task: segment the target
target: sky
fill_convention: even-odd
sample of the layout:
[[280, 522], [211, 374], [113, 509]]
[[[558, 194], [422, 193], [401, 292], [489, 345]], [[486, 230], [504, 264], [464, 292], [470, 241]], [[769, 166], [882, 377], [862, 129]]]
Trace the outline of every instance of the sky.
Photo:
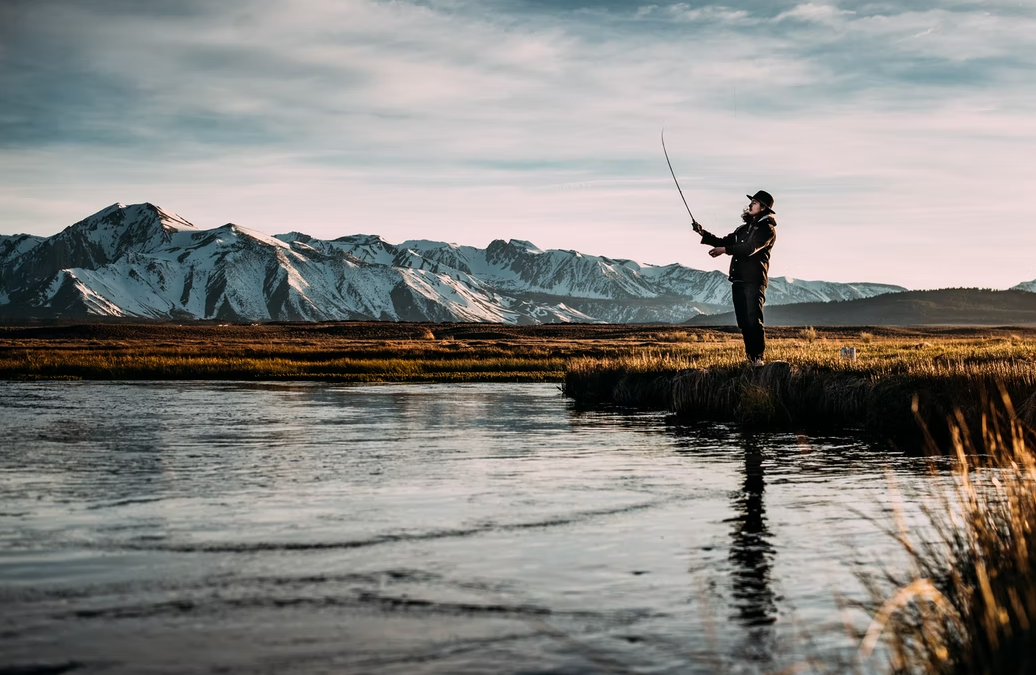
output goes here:
[[996, 1], [798, 2], [794, 0], [659, 3], [613, 0], [150, 0], [3, 0], [0, 4], [0, 233], [51, 235], [112, 203], [152, 202], [206, 229], [231, 222], [270, 234], [299, 231], [324, 239], [366, 232], [389, 240], [430, 239], [484, 247], [493, 239], [527, 239], [537, 245], [656, 264], [679, 263], [699, 269], [726, 269], [726, 258], [712, 260], [693, 234], [660, 146], [660, 131], [696, 220], [720, 235], [733, 230], [750, 194], [762, 188], [774, 194], [779, 229], [770, 274], [806, 279], [895, 283], [914, 289], [966, 286], [1005, 288], [1036, 278], [1036, 227], [1029, 223], [1036, 184], [1036, 3]]

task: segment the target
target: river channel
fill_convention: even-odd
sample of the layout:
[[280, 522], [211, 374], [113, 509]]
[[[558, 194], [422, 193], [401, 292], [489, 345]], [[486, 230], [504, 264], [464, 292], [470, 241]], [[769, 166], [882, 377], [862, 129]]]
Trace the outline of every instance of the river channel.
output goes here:
[[840, 610], [836, 598], [864, 597], [848, 563], [856, 557], [894, 566], [903, 555], [885, 531], [895, 492], [920, 490], [929, 478], [925, 462], [855, 438], [743, 433], [717, 424], [682, 425], [665, 414], [579, 410], [553, 385], [504, 384], [343, 386], [314, 383], [0, 383], [0, 673], [771, 673], [816, 656], [834, 663], [854, 648], [842, 622], [865, 620]]

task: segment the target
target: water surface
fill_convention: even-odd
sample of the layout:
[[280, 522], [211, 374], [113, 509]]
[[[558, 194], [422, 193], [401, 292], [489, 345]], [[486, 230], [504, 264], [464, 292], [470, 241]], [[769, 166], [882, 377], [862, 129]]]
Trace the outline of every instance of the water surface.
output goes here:
[[878, 525], [888, 520], [889, 476], [907, 486], [926, 480], [921, 462], [851, 439], [746, 434], [718, 425], [681, 426], [664, 414], [576, 411], [554, 385], [380, 385], [83, 382], [1, 384], [0, 394], [0, 670], [31, 667], [38, 672], [113, 673], [349, 673], [612, 673], [774, 672], [811, 654], [835, 658], [853, 646], [842, 630], [834, 594], [861, 594], [847, 563], [853, 555], [894, 562], [900, 551]]

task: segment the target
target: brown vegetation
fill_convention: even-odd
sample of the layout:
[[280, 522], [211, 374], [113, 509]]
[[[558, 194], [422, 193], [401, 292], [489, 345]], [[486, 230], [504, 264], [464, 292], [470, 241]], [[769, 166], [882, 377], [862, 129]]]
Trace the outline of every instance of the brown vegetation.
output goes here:
[[[850, 336], [813, 335], [771, 340], [767, 356], [774, 360], [760, 369], [745, 366], [739, 340], [646, 350], [612, 359], [585, 358], [572, 361], [566, 374], [565, 392], [585, 404], [604, 403], [669, 410], [684, 417], [733, 421], [750, 426], [777, 428], [863, 427], [890, 436], [920, 432], [910, 408], [916, 397], [919, 414], [936, 428], [945, 428], [945, 420], [960, 409], [968, 428], [977, 430], [986, 401], [1004, 391], [1021, 403], [1018, 414], [1029, 425], [1036, 425], [1036, 339], [1004, 333], [923, 334], [928, 339], [918, 343], [917, 336], [867, 334], [869, 341], [861, 345], [858, 331]], [[840, 359], [840, 346], [857, 346], [858, 360]]]
[[[347, 322], [331, 323], [239, 325], [189, 324], [112, 324], [0, 327], [0, 378], [69, 377], [108, 379], [117, 377], [192, 378], [278, 377], [368, 379], [435, 379], [437, 374], [470, 374], [472, 379], [497, 379], [503, 372], [536, 373], [535, 379], [562, 381], [566, 368], [577, 374], [581, 368], [604, 369], [616, 364], [638, 371], [668, 372], [689, 367], [734, 367], [740, 361], [740, 337], [736, 329], [649, 325], [550, 325], [521, 327], [491, 324], [445, 324]], [[869, 328], [873, 340], [854, 367], [893, 367], [897, 362], [959, 364], [993, 361], [1026, 362], [1036, 360], [1036, 332], [1030, 330], [964, 329], [909, 330]], [[860, 328], [811, 330], [805, 340], [798, 329], [771, 329], [770, 357], [798, 364], [837, 365], [838, 347], [859, 342]], [[914, 352], [906, 358], [902, 354], [905, 345]]]
[[704, 330], [688, 331], [672, 326], [555, 325], [525, 327], [479, 324], [437, 324], [348, 322], [330, 323], [241, 325], [189, 324], [112, 324], [0, 327], [0, 379], [80, 378], [85, 379], [165, 379], [399, 381], [563, 381], [566, 364], [578, 357], [610, 358], [655, 348], [657, 344], [678, 345], [703, 340], [729, 340], [728, 332]]
[[1036, 672], [1036, 489], [1036, 444], [1012, 411], [1010, 401], [1005, 397], [1005, 407], [995, 406], [984, 416], [979, 437], [972, 437], [960, 417], [951, 426], [952, 448], [956, 457], [953, 486], [948, 495], [940, 488], [924, 510], [935, 536], [925, 538], [911, 533], [901, 518], [895, 535], [912, 561], [906, 573], [887, 570], [877, 574], [864, 567], [857, 573], [871, 591], [871, 624], [861, 636], [860, 655], [868, 659], [878, 644], [883, 642], [892, 673], [993, 675]]

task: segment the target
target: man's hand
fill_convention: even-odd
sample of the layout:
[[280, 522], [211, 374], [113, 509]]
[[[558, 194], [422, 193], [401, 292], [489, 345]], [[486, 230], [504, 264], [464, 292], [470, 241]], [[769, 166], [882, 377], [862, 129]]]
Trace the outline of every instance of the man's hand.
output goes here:
[[703, 230], [703, 228], [701, 224], [696, 221], [692, 221], [692, 228], [696, 233], [701, 234]]
[[716, 247], [709, 250], [709, 255], [713, 257], [714, 258], [725, 254], [726, 252], [725, 247]]

